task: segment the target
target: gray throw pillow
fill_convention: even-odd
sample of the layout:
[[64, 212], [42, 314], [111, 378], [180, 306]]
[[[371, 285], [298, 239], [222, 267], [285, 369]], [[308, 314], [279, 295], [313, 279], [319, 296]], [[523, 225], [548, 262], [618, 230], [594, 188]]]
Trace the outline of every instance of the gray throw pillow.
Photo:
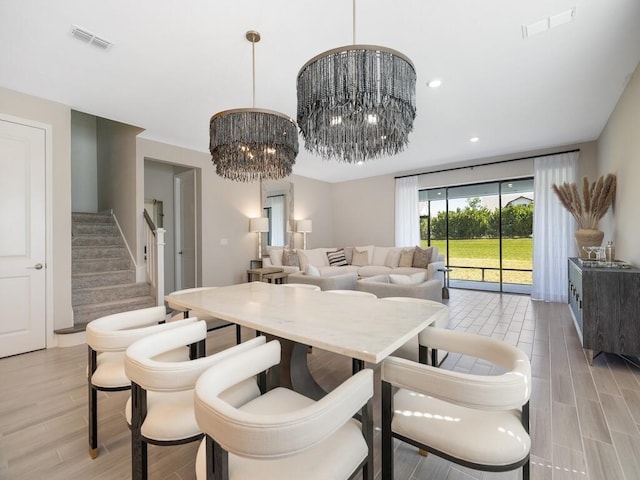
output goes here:
[[413, 260], [413, 267], [420, 268], [427, 268], [427, 267], [431, 260], [432, 253], [433, 247], [428, 247], [424, 249], [420, 247], [416, 246], [414, 251]]
[[282, 256], [282, 266], [291, 266], [300, 267], [299, 259], [297, 254], [294, 250], [288, 249], [284, 249]]

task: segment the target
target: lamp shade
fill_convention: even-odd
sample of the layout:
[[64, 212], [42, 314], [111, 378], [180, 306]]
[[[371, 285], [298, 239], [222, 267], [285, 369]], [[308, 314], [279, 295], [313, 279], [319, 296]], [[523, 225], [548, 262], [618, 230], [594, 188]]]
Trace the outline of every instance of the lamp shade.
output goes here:
[[311, 233], [312, 231], [312, 221], [307, 219], [303, 220], [298, 220], [297, 223], [297, 232], [302, 233]]
[[269, 219], [266, 217], [262, 217], [258, 218], [250, 218], [250, 232], [269, 232]]

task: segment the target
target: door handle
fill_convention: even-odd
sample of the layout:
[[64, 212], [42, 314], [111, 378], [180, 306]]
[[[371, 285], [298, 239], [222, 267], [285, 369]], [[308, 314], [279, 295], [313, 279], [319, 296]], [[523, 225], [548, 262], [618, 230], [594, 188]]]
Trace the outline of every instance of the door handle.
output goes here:
[[43, 268], [43, 265], [41, 263], [37, 263], [32, 267], [27, 267], [27, 269], [34, 269], [39, 270]]
[[178, 254], [181, 255], [184, 253], [182, 251], [178, 251]]

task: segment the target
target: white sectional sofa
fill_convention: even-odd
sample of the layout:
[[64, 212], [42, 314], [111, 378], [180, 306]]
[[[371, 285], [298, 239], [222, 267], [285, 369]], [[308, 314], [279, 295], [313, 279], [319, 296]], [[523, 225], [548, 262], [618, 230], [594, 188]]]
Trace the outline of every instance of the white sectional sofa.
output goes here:
[[[338, 266], [331, 265], [327, 253], [336, 252], [340, 248], [319, 248], [304, 250], [300, 249], [296, 250], [298, 265], [290, 261], [291, 251], [286, 251], [285, 260], [283, 265], [283, 247], [268, 247], [269, 256], [262, 259], [264, 267], [274, 266], [283, 268], [285, 272], [289, 274], [289, 282], [297, 282], [302, 274], [308, 277], [328, 277], [350, 273], [356, 273], [358, 278], [362, 278], [392, 274], [409, 275], [426, 271], [425, 281], [439, 279], [442, 286], [444, 280], [443, 273], [437, 270], [445, 266], [444, 259], [439, 253], [437, 247], [429, 247], [432, 249], [430, 261], [426, 267], [412, 266], [401, 266], [401, 257], [404, 253], [403, 262], [406, 265], [410, 249], [415, 247], [404, 248], [400, 247], [382, 247], [370, 245], [366, 246], [344, 247], [346, 265]], [[360, 261], [352, 263], [354, 250], [357, 254], [356, 258]], [[362, 254], [365, 250], [367, 254], [364, 262]]]

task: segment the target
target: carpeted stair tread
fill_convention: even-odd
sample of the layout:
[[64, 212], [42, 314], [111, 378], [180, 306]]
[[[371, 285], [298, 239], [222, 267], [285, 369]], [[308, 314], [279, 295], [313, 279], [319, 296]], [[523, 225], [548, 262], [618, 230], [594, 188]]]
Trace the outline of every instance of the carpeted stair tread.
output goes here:
[[106, 285], [77, 289], [72, 292], [73, 306], [79, 306], [89, 304], [97, 304], [109, 301], [121, 300], [134, 297], [146, 296], [150, 294], [150, 288], [149, 284], [142, 282], [137, 283], [129, 283], [113, 285]]
[[89, 322], [93, 320], [113, 313], [117, 313], [145, 308], [155, 306], [155, 299], [149, 295], [142, 297], [136, 297], [128, 299], [94, 304], [77, 306], [73, 307], [74, 315], [74, 324], [79, 324]]

